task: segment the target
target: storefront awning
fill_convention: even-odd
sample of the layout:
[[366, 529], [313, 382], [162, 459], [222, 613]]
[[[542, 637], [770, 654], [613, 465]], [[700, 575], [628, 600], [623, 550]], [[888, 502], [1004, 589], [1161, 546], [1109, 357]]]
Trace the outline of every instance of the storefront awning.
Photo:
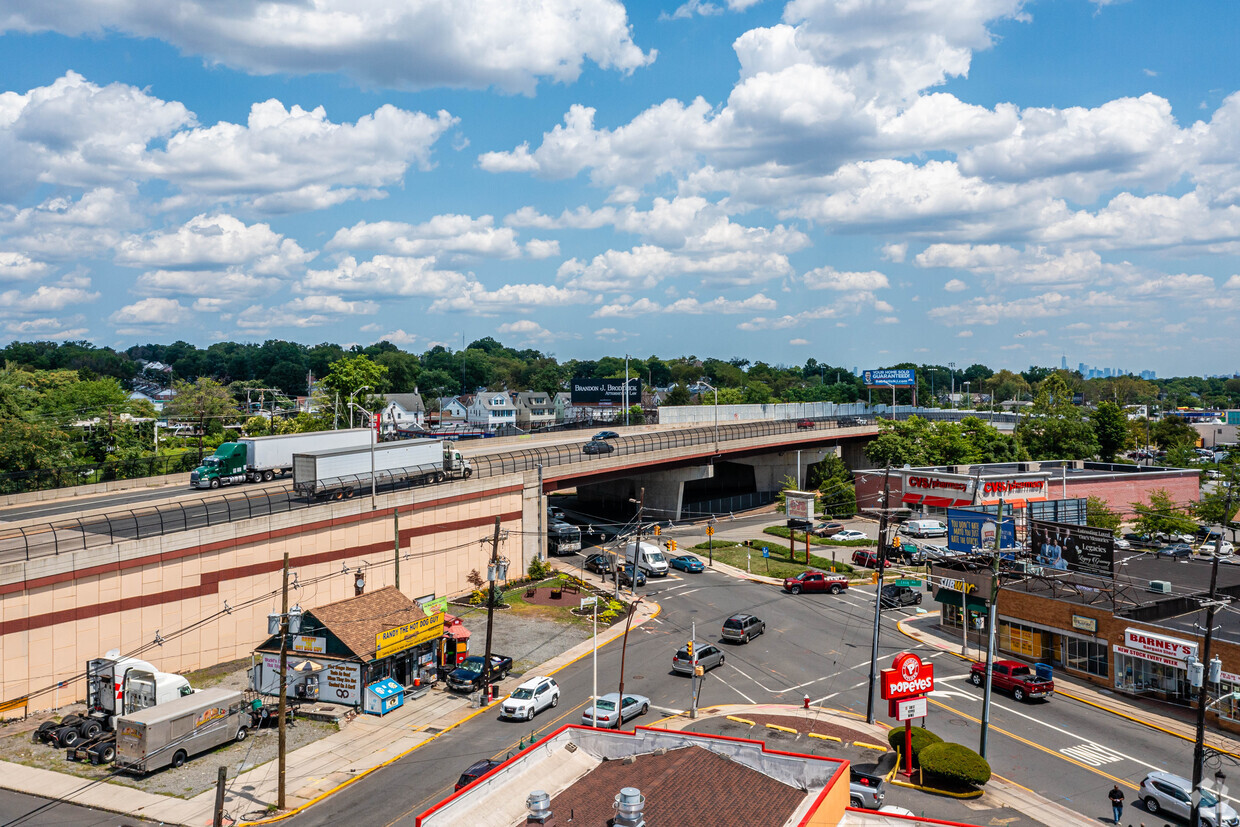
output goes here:
[[[960, 607], [962, 594], [954, 590], [940, 589], [935, 592], [935, 600], [941, 604], [951, 606]], [[983, 597], [970, 594], [967, 600], [968, 609], [972, 611], [984, 611], [988, 609], [987, 603]]]

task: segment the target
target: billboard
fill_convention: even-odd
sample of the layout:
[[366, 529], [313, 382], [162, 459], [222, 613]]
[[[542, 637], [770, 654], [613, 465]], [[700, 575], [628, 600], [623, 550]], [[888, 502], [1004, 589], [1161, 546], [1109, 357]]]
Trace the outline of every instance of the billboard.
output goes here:
[[1086, 525], [1086, 516], [1087, 498], [1076, 498], [1075, 499], [1055, 500], [1028, 503], [1028, 517], [1033, 520], [1080, 525]]
[[[571, 404], [578, 405], [624, 406], [625, 402], [625, 379], [608, 379], [574, 378], [571, 383]], [[628, 381], [627, 401], [630, 406], [641, 403], [641, 382], [639, 378], [633, 378]]]
[[884, 369], [882, 370], [869, 370], [863, 371], [863, 381], [864, 385], [871, 388], [886, 387], [912, 387], [916, 385], [915, 369]]
[[[963, 509], [947, 509], [948, 548], [955, 551], [971, 552], [975, 549], [994, 549], [997, 516]], [[1000, 542], [1000, 548], [1014, 548], [1016, 544], [1014, 519], [1006, 516], [1003, 521]]]
[[1035, 520], [1031, 520], [1029, 529], [1030, 545], [1034, 565], [1049, 569], [1064, 571], [1076, 571], [1111, 577], [1114, 557], [1114, 533], [1108, 529]]
[[786, 513], [790, 521], [797, 521], [803, 523], [811, 523], [815, 518], [815, 508], [816, 494], [812, 492], [805, 492], [786, 490], [785, 497]]

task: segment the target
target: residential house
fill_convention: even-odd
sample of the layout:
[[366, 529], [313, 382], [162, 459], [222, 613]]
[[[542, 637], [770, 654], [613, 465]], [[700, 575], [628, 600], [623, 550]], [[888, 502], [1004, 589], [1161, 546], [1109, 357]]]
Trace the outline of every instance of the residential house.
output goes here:
[[467, 409], [467, 423], [472, 427], [487, 430], [494, 430], [505, 427], [516, 427], [516, 406], [506, 391], [479, 392]]
[[425, 409], [421, 395], [416, 390], [412, 393], [385, 394], [385, 404], [380, 417], [381, 428], [385, 435], [401, 431], [422, 430], [425, 426]]
[[464, 401], [467, 397], [437, 397], [438, 411], [428, 413], [426, 419], [433, 425], [463, 425], [468, 417], [468, 403]]
[[544, 392], [526, 391], [511, 394], [516, 407], [516, 425], [526, 431], [554, 424], [556, 420], [556, 412], [550, 396]]

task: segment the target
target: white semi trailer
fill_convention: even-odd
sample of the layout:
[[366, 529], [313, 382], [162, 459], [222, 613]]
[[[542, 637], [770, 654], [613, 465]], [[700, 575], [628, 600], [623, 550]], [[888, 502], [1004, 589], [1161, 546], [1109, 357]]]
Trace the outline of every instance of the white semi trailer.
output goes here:
[[350, 449], [296, 454], [293, 458], [294, 490], [308, 497], [344, 499], [370, 487], [373, 466], [375, 483], [380, 486], [398, 483], [417, 485], [435, 483], [450, 479], [469, 478], [473, 467], [454, 444], [433, 439], [419, 439], [380, 444], [371, 449]]

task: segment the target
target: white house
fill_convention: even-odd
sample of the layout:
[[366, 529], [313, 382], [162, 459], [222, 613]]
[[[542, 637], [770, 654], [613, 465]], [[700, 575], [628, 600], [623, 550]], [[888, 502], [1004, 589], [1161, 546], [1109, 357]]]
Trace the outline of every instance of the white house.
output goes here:
[[468, 406], [463, 402], [461, 397], [441, 397], [437, 399], [439, 411], [429, 417], [432, 421], [443, 425], [462, 424], [466, 422], [468, 414]]
[[399, 394], [385, 394], [385, 405], [382, 410], [380, 422], [383, 433], [392, 433], [398, 430], [422, 430], [425, 426], [425, 411], [422, 398], [418, 392]]
[[467, 422], [471, 427], [492, 430], [505, 426], [516, 427], [516, 406], [506, 392], [498, 392], [479, 392], [467, 409]]
[[516, 424], [525, 431], [554, 424], [556, 420], [556, 411], [550, 396], [544, 392], [529, 391], [512, 394], [516, 407]]

